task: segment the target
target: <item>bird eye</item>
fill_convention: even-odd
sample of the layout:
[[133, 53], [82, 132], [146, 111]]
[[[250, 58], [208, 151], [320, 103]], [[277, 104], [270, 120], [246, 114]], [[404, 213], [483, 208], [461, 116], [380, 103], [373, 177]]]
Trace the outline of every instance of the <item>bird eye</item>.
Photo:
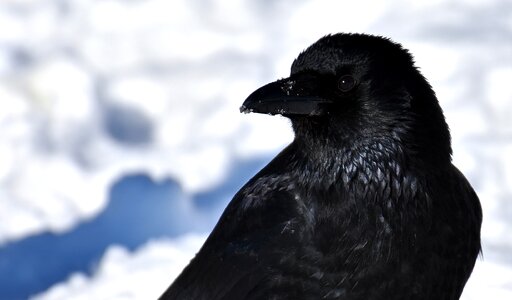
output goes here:
[[350, 75], [344, 75], [340, 77], [338, 81], [338, 89], [343, 92], [347, 92], [351, 90], [355, 87], [356, 83], [356, 80]]

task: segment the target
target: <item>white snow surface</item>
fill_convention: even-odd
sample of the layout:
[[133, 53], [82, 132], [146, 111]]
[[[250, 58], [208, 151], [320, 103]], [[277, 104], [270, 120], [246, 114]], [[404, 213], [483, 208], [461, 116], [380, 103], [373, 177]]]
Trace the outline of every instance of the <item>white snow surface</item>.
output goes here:
[[[42, 231], [64, 231], [97, 214], [105, 207], [110, 184], [129, 171], [147, 171], [155, 177], [171, 176], [177, 179], [187, 193], [204, 190], [223, 181], [228, 166], [235, 158], [274, 154], [292, 140], [292, 133], [285, 118], [238, 113], [238, 108], [248, 94], [263, 84], [288, 75], [291, 63], [299, 52], [325, 34], [339, 32], [362, 32], [387, 36], [402, 44], [412, 52], [418, 65], [435, 90], [447, 117], [453, 138], [454, 162], [466, 175], [479, 195], [484, 209], [483, 239], [484, 261], [479, 263], [466, 289], [465, 299], [512, 299], [511, 267], [512, 261], [512, 141], [512, 93], [510, 87], [512, 72], [512, 2], [506, 0], [412, 1], [287, 1], [83, 0], [7, 0], [0, 3], [0, 188], [0, 244], [17, 240]], [[130, 269], [131, 275], [146, 274], [149, 282], [162, 280], [167, 283], [183, 264], [169, 262], [169, 274], [162, 274], [158, 267], [144, 269], [144, 261], [158, 258], [163, 250], [182, 249], [184, 256], [193, 254], [183, 240], [170, 243], [158, 242], [145, 246], [132, 255], [116, 248], [107, 253], [102, 263], [128, 269], [140, 259], [139, 268]], [[58, 286], [60, 299], [74, 299], [97, 291], [91, 299], [146, 299], [161, 292], [120, 291], [114, 275], [103, 275], [101, 268], [91, 279], [79, 274]], [[57, 288], [53, 288], [40, 299], [50, 299]], [[137, 289], [134, 283], [123, 287]]]
[[98, 265], [94, 277], [88, 277], [81, 273], [76, 273], [70, 276], [66, 282], [54, 286], [43, 294], [34, 296], [31, 300], [60, 300], [64, 299], [85, 300], [100, 300], [157, 299], [187, 264], [205, 240], [206, 236], [187, 235], [175, 240], [157, 240], [149, 242], [134, 253], [129, 253], [125, 248], [113, 245], [107, 250], [105, 255]]

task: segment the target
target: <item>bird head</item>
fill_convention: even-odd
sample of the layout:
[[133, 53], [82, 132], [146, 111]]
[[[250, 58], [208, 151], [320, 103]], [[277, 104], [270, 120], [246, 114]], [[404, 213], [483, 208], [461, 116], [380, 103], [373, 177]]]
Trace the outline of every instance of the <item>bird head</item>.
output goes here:
[[329, 144], [336, 147], [363, 140], [389, 139], [407, 151], [436, 160], [450, 160], [451, 151], [449, 131], [442, 112], [432, 88], [414, 65], [413, 57], [401, 45], [383, 37], [361, 34], [336, 34], [323, 37], [301, 53], [292, 64], [290, 77], [275, 81], [256, 90], [245, 101], [239, 110], [246, 113], [280, 114], [290, 119], [297, 139], [307, 144]]

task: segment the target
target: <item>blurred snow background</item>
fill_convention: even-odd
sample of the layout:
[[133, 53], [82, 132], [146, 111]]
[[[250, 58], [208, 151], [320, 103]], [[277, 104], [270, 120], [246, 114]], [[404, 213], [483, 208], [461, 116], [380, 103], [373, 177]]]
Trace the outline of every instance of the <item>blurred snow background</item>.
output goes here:
[[452, 132], [455, 164], [465, 173], [479, 195], [484, 209], [483, 254], [465, 290], [464, 299], [512, 299], [512, 88], [512, 2], [506, 0], [436, 1], [326, 1], [100, 0], [2, 0], [0, 10], [0, 299], [57, 299], [155, 299], [190, 260], [237, 189], [293, 138], [288, 122], [280, 117], [238, 114], [238, 108], [247, 95], [263, 84], [287, 75], [295, 55], [322, 36], [337, 32], [364, 32], [388, 36], [410, 49], [424, 75], [430, 80], [440, 100]]

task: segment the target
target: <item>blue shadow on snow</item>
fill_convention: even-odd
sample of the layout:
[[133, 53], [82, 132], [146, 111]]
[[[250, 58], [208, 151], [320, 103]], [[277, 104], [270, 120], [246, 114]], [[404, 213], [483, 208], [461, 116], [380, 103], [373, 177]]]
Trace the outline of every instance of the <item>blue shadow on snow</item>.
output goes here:
[[0, 246], [0, 299], [7, 299], [11, 300], [26, 299], [31, 295], [42, 292], [54, 284], [64, 280], [73, 272], [84, 272], [89, 274], [111, 244], [117, 244], [132, 250], [153, 238], [172, 237], [189, 232], [206, 232], [213, 227], [223, 209], [236, 191], [266, 163], [269, 159], [255, 159], [237, 162], [230, 170], [228, 176], [224, 182], [210, 190], [199, 193], [189, 198], [183, 193], [178, 183], [171, 179], [155, 182], [145, 174], [128, 175], [123, 177], [111, 187], [108, 206], [96, 218], [83, 222], [72, 230], [63, 234], [43, 233]]

